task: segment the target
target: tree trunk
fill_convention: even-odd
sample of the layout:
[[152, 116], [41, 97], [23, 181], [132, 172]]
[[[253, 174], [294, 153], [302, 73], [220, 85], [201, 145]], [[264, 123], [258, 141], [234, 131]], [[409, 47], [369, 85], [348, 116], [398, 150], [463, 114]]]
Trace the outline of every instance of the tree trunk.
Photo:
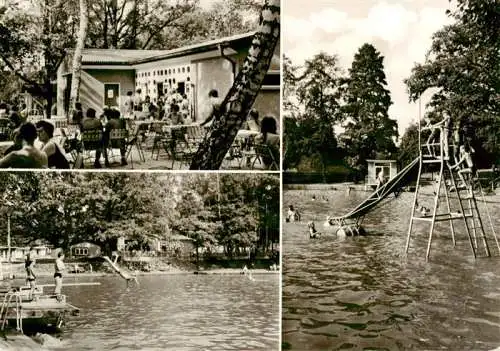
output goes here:
[[86, 38], [87, 34], [89, 16], [88, 11], [88, 7], [87, 0], [79, 0], [80, 6], [80, 19], [79, 30], [76, 47], [74, 52], [73, 59], [72, 76], [70, 96], [69, 118], [73, 119], [72, 118], [75, 104], [79, 99], [79, 92], [81, 77], [82, 56]]
[[265, 76], [269, 68], [280, 33], [280, 0], [267, 0], [262, 10], [259, 29], [254, 36], [248, 55], [241, 70], [221, 105], [222, 114], [212, 125], [196, 153], [190, 166], [190, 170], [213, 170], [219, 168], [236, 135], [246, 118], [262, 85]]
[[[44, 83], [43, 90], [46, 102], [45, 109], [45, 114], [46, 118], [50, 119], [51, 117], [51, 112], [53, 103], [52, 88], [51, 82], [50, 78], [46, 78]], [[47, 72], [47, 76], [49, 77], [49, 75]]]

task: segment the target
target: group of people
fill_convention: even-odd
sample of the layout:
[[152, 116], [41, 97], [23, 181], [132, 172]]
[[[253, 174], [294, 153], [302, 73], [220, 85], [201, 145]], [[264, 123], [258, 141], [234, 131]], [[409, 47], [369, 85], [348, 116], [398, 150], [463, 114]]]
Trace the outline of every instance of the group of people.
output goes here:
[[132, 91], [127, 92], [127, 97], [124, 103], [124, 118], [129, 119], [137, 119], [135, 120], [147, 119], [164, 120], [172, 111], [172, 107], [176, 105], [177, 111], [184, 119], [191, 119], [191, 110], [189, 101], [187, 96], [185, 93], [181, 94], [177, 91], [173, 91], [169, 94], [165, 96], [161, 96], [152, 100], [149, 94], [142, 98], [142, 89], [138, 88], [134, 94]]
[[[55, 283], [54, 295], [55, 295], [58, 301], [61, 301], [61, 295], [63, 279], [63, 272], [65, 271], [64, 256], [63, 251], [59, 251], [55, 260], [54, 267], [54, 275], [53, 275]], [[31, 247], [25, 259], [26, 282], [30, 289], [30, 294], [31, 298], [35, 298], [36, 281], [37, 278], [34, 271], [35, 261], [33, 251], [35, 251]]]
[[[28, 122], [23, 123], [12, 132], [13, 138], [13, 144], [5, 151], [3, 156], [0, 160], [0, 168], [51, 168], [68, 169], [70, 166], [65, 154], [64, 149], [53, 140], [54, 130], [54, 125], [49, 122], [42, 120], [35, 124]], [[35, 141], [37, 137], [41, 144], [39, 148], [35, 146]]]
[[[461, 181], [463, 186], [469, 182], [476, 170], [473, 159], [474, 150], [470, 145], [469, 141], [465, 139], [458, 123], [454, 125], [451, 116], [445, 112], [442, 120], [434, 124], [429, 118], [425, 119], [426, 124], [423, 129], [430, 130], [430, 134], [427, 140], [427, 150], [428, 154], [423, 156], [438, 158], [442, 156], [444, 160], [448, 162], [451, 170], [457, 169]], [[448, 143], [451, 139], [452, 144]], [[442, 138], [442, 144], [440, 140]]]

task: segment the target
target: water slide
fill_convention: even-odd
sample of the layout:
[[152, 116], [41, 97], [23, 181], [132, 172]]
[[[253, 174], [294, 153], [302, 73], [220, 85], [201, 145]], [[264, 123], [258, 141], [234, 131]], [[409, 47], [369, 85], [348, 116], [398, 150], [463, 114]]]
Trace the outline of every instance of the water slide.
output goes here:
[[418, 167], [420, 158], [417, 157], [394, 177], [381, 186], [365, 200], [355, 208], [345, 215], [340, 217], [330, 217], [330, 221], [340, 226], [344, 224], [350, 220], [354, 221], [364, 216], [392, 193], [409, 182], [411, 178], [411, 174], [414, 169]]
[[137, 278], [136, 276], [129, 273], [120, 268], [120, 267], [107, 256], [102, 256], [104, 260], [106, 260], [115, 271], [124, 279], [128, 282], [133, 280], [138, 283]]

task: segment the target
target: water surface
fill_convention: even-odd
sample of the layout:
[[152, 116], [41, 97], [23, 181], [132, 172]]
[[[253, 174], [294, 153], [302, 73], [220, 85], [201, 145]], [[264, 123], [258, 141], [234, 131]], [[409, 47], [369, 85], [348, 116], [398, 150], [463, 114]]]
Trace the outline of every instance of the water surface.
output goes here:
[[[453, 249], [448, 224], [441, 223], [437, 226], [432, 244], [430, 262], [424, 262], [429, 225], [419, 222], [413, 232], [410, 251], [407, 259], [403, 254], [413, 197], [413, 193], [404, 193], [371, 212], [365, 219], [364, 226], [371, 236], [340, 240], [333, 235], [311, 240], [308, 236], [306, 222], [313, 219], [324, 234], [323, 222], [327, 215], [342, 215], [369, 195], [361, 191], [354, 191], [349, 195], [344, 191], [317, 191], [290, 190], [283, 193], [284, 209], [291, 203], [301, 210], [302, 223], [283, 223], [283, 345], [285, 349], [298, 350], [490, 350], [500, 345], [500, 257], [494, 241], [489, 239], [491, 251], [495, 257], [474, 259], [462, 223], [457, 223], [457, 246]], [[500, 228], [500, 197], [488, 197], [488, 206], [494, 217], [495, 228]]]
[[[80, 316], [69, 318], [62, 338], [61, 349], [82, 350], [276, 350], [279, 344], [279, 274], [255, 275], [256, 281], [251, 281], [243, 275], [187, 275], [155, 275], [139, 277], [140, 287], [131, 287], [127, 292], [125, 282], [117, 276], [111, 276], [95, 278], [79, 278], [79, 281], [97, 281], [102, 284], [98, 286], [63, 287], [63, 291], [71, 303], [81, 308]], [[65, 282], [72, 282], [69, 277]]]

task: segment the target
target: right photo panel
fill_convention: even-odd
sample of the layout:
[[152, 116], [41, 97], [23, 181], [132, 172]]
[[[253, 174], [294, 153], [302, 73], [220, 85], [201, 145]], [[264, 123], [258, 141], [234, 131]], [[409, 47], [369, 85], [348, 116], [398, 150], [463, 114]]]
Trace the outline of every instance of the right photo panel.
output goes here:
[[282, 350], [500, 350], [500, 245], [498, 239], [500, 223], [500, 142], [500, 73], [498, 0], [341, 1], [311, 1], [287, 0], [283, 7], [283, 80], [282, 121], [283, 129], [282, 258]]

